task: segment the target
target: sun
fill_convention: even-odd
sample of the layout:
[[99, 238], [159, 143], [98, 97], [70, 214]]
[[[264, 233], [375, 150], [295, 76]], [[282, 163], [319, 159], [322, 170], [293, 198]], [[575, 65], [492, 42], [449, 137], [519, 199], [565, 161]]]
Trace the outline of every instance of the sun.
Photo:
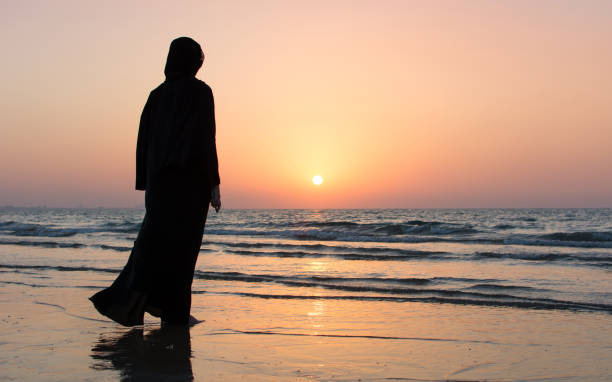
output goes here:
[[313, 184], [318, 185], [322, 184], [323, 182], [323, 178], [319, 175], [315, 175], [312, 179]]

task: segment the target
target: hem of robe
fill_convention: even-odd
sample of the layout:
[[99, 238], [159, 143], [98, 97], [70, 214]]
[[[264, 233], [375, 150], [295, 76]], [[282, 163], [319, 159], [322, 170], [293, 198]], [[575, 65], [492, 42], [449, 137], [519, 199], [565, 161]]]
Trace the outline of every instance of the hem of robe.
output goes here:
[[97, 293], [89, 298], [99, 313], [124, 326], [129, 326], [127, 327], [142, 325], [144, 320], [144, 315], [147, 298], [146, 294], [135, 291], [131, 291], [120, 299], [113, 299], [111, 287]]

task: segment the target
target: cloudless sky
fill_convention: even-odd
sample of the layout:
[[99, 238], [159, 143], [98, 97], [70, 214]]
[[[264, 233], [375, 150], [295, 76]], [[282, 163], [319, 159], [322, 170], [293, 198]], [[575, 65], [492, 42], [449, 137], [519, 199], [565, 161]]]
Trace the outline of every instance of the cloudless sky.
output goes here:
[[[1, 70], [3, 77], [0, 93], [0, 205], [95, 206], [142, 206], [144, 193], [134, 191], [135, 148], [139, 117], [149, 92], [163, 81], [163, 68], [171, 39], [190, 35], [202, 45], [207, 59], [197, 77], [210, 84], [215, 94], [223, 206], [237, 208], [500, 207], [612, 207], [612, 1], [389, 1], [52, 1], [4, 0], [0, 5]], [[312, 185], [314, 174], [325, 178], [321, 186]]]

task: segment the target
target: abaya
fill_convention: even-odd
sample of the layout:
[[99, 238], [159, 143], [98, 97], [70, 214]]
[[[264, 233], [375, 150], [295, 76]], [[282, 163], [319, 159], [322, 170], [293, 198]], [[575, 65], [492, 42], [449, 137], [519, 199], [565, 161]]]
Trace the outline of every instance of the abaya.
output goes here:
[[145, 216], [126, 265], [111, 286], [93, 295], [90, 299], [100, 313], [125, 326], [142, 325], [145, 311], [170, 324], [188, 324], [191, 304], [191, 288], [195, 265], [200, 248], [212, 189], [220, 183], [215, 138], [214, 100], [210, 87], [195, 77], [204, 59], [200, 45], [190, 38], [182, 37], [172, 41], [165, 69], [166, 80], [150, 93], [141, 116], [136, 152], [136, 189], [145, 191]]

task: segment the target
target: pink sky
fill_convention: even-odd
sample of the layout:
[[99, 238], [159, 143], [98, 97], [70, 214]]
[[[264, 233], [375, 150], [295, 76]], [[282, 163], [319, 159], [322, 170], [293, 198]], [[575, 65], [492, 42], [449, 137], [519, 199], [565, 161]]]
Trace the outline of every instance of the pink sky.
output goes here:
[[[0, 205], [97, 206], [142, 206], [143, 194], [134, 190], [134, 155], [139, 116], [149, 91], [163, 81], [163, 68], [170, 40], [186, 34], [202, 44], [207, 58], [198, 76], [212, 87], [216, 98], [222, 198], [225, 208], [509, 207], [612, 207], [612, 1], [549, 1], [194, 1], [171, 5], [167, 2], [4, 1], [0, 10], [3, 84], [0, 90]], [[326, 181], [315, 187], [311, 180], [318, 173]]]

